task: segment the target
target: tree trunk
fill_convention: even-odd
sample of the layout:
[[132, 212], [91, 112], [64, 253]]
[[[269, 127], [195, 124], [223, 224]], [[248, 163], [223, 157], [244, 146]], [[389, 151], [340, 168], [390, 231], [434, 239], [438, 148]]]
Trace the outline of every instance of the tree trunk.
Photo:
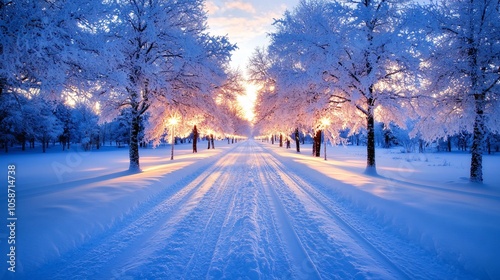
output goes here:
[[367, 162], [366, 173], [371, 174], [376, 174], [375, 148], [375, 127], [374, 122], [375, 124], [373, 113], [373, 106], [371, 101], [369, 99], [367, 122]]
[[487, 147], [488, 153], [490, 156], [492, 152], [491, 147], [491, 138], [489, 135], [487, 138]]
[[196, 125], [194, 125], [193, 132], [193, 153], [197, 153], [197, 147], [198, 133]]
[[210, 136], [210, 141], [209, 141], [211, 145], [212, 149], [215, 149], [214, 144], [214, 137], [212, 133]]
[[316, 154], [316, 138], [314, 134], [312, 137], [313, 142], [312, 149], [312, 156], [315, 156]]
[[386, 129], [384, 132], [384, 148], [388, 149], [389, 148], [391, 147], [391, 134], [389, 129]]
[[475, 94], [475, 117], [473, 137], [472, 145], [471, 150], [471, 157], [470, 180], [472, 182], [483, 182], [482, 162], [483, 148], [483, 144], [485, 133], [485, 119], [484, 112], [485, 94]]
[[299, 131], [297, 127], [295, 131], [295, 136], [296, 150], [299, 154], [300, 152], [300, 146]]
[[129, 159], [130, 163], [129, 168], [130, 171], [140, 171], [139, 156], [139, 151], [138, 138], [140, 127], [140, 118], [137, 114], [136, 110], [133, 110], [132, 114], [130, 132], [129, 155]]
[[314, 156], [316, 157], [320, 157], [321, 147], [321, 140], [322, 130], [317, 130], [314, 137], [314, 141], [313, 146]]
[[271, 140], [272, 145], [274, 145], [274, 135], [272, 135]]
[[105, 122], [103, 129], [102, 135], [101, 139], [102, 137], [102, 144], [100, 145], [105, 146], [106, 138], [106, 126], [107, 126]]
[[447, 148], [448, 152], [451, 152], [451, 137], [448, 137], [447, 142]]
[[281, 133], [280, 132], [279, 139], [279, 147], [283, 147], [283, 137]]
[[26, 133], [22, 133], [22, 140], [21, 138], [22, 146], [22, 151], [25, 151], [26, 147]]
[[210, 136], [208, 135], [207, 134], [206, 139], [208, 143], [208, 149], [210, 149]]

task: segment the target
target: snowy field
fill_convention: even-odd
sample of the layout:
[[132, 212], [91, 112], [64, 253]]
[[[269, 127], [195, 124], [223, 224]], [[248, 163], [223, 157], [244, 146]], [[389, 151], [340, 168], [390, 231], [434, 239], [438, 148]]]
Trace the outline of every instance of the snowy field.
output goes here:
[[[0, 166], [7, 172], [7, 165], [16, 164], [16, 273], [7, 271], [7, 231], [5, 225], [1, 233], [0, 252], [4, 259], [0, 278], [7, 279], [316, 279], [500, 279], [498, 260], [500, 256], [500, 155], [484, 155], [485, 181], [482, 185], [469, 184], [468, 179], [470, 154], [464, 153], [403, 154], [397, 149], [377, 149], [378, 177], [363, 175], [365, 164], [365, 147], [328, 147], [328, 161], [310, 156], [311, 145], [303, 145], [301, 154], [267, 143], [250, 140], [231, 145], [224, 141], [216, 142], [216, 150], [206, 150], [206, 142], [201, 142], [197, 154], [192, 154], [189, 144], [177, 145], [175, 161], [170, 161], [170, 146], [140, 150], [142, 173], [133, 175], [125, 171], [128, 167], [128, 148], [105, 147], [98, 151], [60, 151], [53, 147], [46, 155], [36, 152], [0, 154]], [[1, 219], [7, 224], [7, 197], [5, 191], [1, 198]]]

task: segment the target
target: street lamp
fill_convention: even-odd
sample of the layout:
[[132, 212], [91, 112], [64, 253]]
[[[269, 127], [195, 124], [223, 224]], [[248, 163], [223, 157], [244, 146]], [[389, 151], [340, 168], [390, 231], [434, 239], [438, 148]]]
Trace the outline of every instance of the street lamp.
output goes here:
[[173, 117], [169, 119], [168, 123], [171, 127], [171, 160], [175, 159], [174, 158], [174, 150], [175, 130], [175, 126], [178, 124], [179, 120], [177, 117]]
[[324, 147], [324, 158], [325, 162], [327, 160], [326, 145], [326, 128], [330, 125], [330, 121], [329, 119], [325, 117], [326, 118], [322, 118], [321, 121], [323, 128]]

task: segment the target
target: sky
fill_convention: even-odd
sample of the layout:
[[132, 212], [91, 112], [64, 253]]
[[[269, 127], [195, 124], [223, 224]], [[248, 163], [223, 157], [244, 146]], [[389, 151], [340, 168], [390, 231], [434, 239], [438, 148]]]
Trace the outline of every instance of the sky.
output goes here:
[[[267, 46], [270, 43], [266, 35], [274, 30], [272, 24], [274, 20], [281, 18], [285, 10], [292, 10], [299, 2], [299, 0], [285, 0], [281, 1], [269, 0], [254, 0], [250, 1], [240, 0], [208, 0], [205, 4], [207, 9], [209, 32], [215, 35], [227, 35], [231, 42], [237, 44], [238, 49], [233, 54], [231, 64], [232, 68], [238, 68], [245, 74], [247, 63], [255, 48]], [[239, 99], [240, 103], [244, 108], [246, 117], [250, 119], [253, 117], [253, 106], [255, 99], [256, 88], [252, 85], [247, 85], [247, 94]]]
[[237, 43], [238, 49], [233, 54], [232, 62], [231, 64], [234, 68], [238, 67], [242, 70], [244, 70], [250, 56], [256, 47], [268, 46], [267, 33], [274, 31], [272, 24], [274, 19], [281, 18], [286, 9], [292, 10], [294, 6], [298, 4], [299, 0], [285, 0], [281, 1], [265, 0], [254, 0], [250, 1], [238, 0], [209, 0], [205, 3], [208, 14], [208, 22], [210, 32], [217, 35], [227, 35], [232, 43]]

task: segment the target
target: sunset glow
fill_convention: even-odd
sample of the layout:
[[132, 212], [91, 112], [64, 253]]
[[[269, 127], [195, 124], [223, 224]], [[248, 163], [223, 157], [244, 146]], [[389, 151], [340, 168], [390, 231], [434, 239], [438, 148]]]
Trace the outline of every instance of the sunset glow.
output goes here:
[[244, 95], [238, 97], [238, 101], [243, 110], [242, 114], [243, 114], [245, 118], [251, 122], [254, 120], [255, 115], [254, 111], [256, 96], [258, 88], [258, 87], [254, 85], [249, 83], [245, 83], [246, 92], [245, 95]]
[[[211, 0], [205, 2], [205, 8], [207, 12], [209, 28], [210, 33], [220, 35], [227, 35], [232, 42], [237, 44], [238, 49], [233, 52], [231, 63], [231, 67], [235, 69], [240, 69], [246, 76], [246, 69], [249, 57], [257, 47], [261, 47], [268, 44], [269, 40], [267, 34], [273, 30], [273, 25], [274, 19], [281, 17], [284, 12], [297, 4], [299, 0], [288, 0], [276, 2], [262, 1], [231, 1]], [[256, 98], [257, 86], [246, 83], [246, 95], [238, 97], [238, 101], [244, 110], [243, 114], [247, 120], [253, 121], [254, 115], [254, 105]]]

